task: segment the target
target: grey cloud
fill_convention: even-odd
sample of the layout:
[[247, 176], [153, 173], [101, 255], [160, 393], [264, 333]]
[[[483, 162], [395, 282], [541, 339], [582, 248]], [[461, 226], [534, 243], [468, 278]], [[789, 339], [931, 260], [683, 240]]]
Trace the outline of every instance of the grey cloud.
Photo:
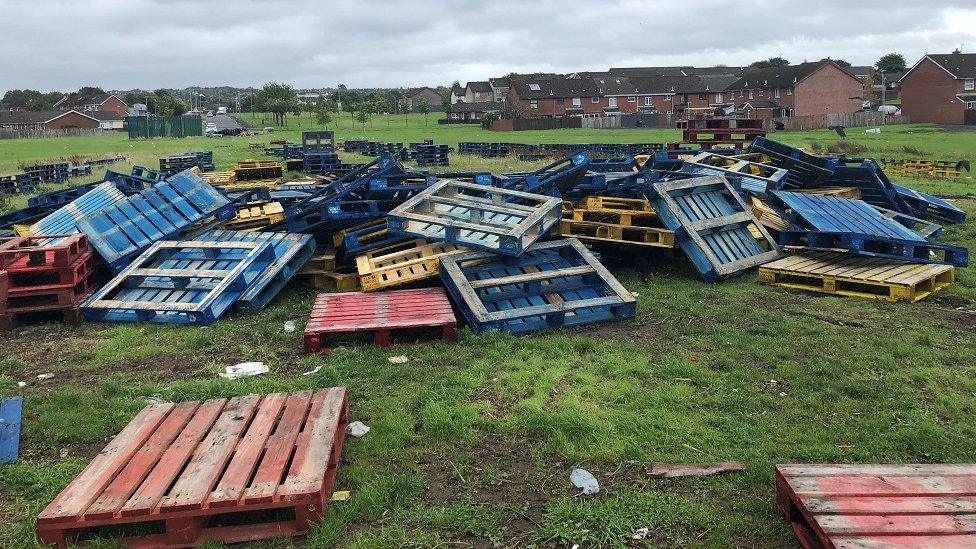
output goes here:
[[744, 64], [777, 54], [796, 62], [829, 56], [867, 65], [889, 51], [903, 52], [911, 64], [927, 51], [945, 52], [966, 42], [965, 50], [976, 50], [976, 10], [970, 2], [844, 1], [809, 2], [755, 0], [690, 2], [658, 1], [435, 1], [431, 0], [342, 2], [229, 0], [192, 1], [128, 0], [54, 1], [0, 0], [0, 89], [25, 87], [68, 90], [89, 84], [112, 88], [183, 87], [189, 85], [259, 85], [270, 80], [287, 82], [298, 87], [347, 86], [410, 86], [472, 80], [510, 72], [598, 70], [612, 66]]

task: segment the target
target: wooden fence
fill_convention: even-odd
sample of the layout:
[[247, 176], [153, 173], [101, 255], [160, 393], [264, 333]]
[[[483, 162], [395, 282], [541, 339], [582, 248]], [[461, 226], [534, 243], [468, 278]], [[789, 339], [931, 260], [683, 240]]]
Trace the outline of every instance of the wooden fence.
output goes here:
[[[799, 131], [826, 128], [830, 126], [859, 127], [866, 126], [877, 126], [895, 124], [906, 124], [910, 122], [907, 116], [886, 115], [882, 113], [864, 111], [851, 114], [832, 114], [778, 118], [774, 120], [783, 124], [783, 131]], [[769, 131], [774, 131], [778, 129], [773, 119], [765, 119], [763, 128]]]
[[99, 136], [103, 135], [114, 134], [117, 130], [107, 130], [99, 128], [90, 129], [85, 128], [45, 129], [28, 129], [6, 128], [0, 128], [0, 139], [44, 138], [49, 137], [80, 136], [87, 136], [92, 135]]

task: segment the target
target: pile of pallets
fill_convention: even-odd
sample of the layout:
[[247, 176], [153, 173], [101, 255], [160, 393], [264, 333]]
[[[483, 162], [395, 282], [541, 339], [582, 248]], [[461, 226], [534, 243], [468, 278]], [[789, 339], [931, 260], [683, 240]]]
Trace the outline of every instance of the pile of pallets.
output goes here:
[[958, 178], [969, 173], [968, 162], [941, 160], [919, 159], [898, 159], [882, 158], [881, 163], [886, 172], [896, 175], [911, 177], [944, 178]]
[[202, 172], [214, 172], [213, 151], [192, 151], [169, 157], [159, 159], [160, 172], [168, 177], [184, 170], [196, 167]]
[[70, 172], [70, 164], [67, 162], [54, 162], [54, 163], [30, 165], [22, 167], [29, 181], [35, 186], [44, 183], [60, 183], [65, 181], [69, 178]]
[[423, 144], [411, 144], [410, 154], [410, 158], [414, 160], [418, 166], [445, 166], [449, 165], [449, 157], [450, 147], [447, 145]]
[[70, 235], [54, 235], [43, 237], [22, 237], [0, 238], [0, 330], [9, 330], [40, 315], [58, 314], [66, 324], [76, 324], [79, 320], [79, 305], [92, 287], [92, 276], [95, 266], [95, 260], [86, 235], [77, 233]]
[[524, 155], [536, 155], [540, 158], [564, 156], [580, 152], [603, 156], [623, 156], [652, 155], [665, 148], [665, 144], [661, 143], [564, 143], [542, 144], [508, 143], [468, 142], [460, 142], [458, 146], [458, 153], [478, 155], [484, 158], [503, 157], [508, 156], [513, 153]]
[[250, 159], [246, 159], [238, 162], [231, 170], [237, 182], [242, 182], [260, 180], [279, 180], [283, 175], [283, 170], [280, 163], [273, 161], [265, 161]]

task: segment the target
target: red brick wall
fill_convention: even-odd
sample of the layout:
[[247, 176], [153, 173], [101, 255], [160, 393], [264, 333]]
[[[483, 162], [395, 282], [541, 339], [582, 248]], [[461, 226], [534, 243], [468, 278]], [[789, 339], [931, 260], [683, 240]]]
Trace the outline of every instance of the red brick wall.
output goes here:
[[901, 82], [902, 112], [913, 122], [920, 122], [950, 124], [963, 124], [965, 105], [954, 96], [963, 92], [963, 81], [955, 79], [930, 59], [924, 58]]
[[99, 123], [98, 121], [79, 114], [75, 112], [68, 112], [68, 113], [55, 119], [45, 125], [45, 129], [83, 128], [99, 128]]
[[128, 115], [128, 106], [121, 100], [114, 96], [110, 96], [103, 104], [98, 107], [97, 111], [103, 111], [114, 112], [123, 116]]
[[831, 64], [826, 64], [809, 75], [794, 86], [795, 116], [801, 116], [831, 114], [849, 114], [859, 111], [862, 107], [863, 83], [839, 68]]

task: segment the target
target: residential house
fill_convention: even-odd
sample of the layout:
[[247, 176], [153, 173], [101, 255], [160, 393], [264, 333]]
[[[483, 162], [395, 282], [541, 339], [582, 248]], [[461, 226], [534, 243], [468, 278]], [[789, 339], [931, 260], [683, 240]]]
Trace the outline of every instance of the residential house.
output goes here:
[[965, 54], [957, 50], [949, 54], [927, 54], [908, 71], [900, 80], [902, 111], [913, 122], [976, 125], [976, 53]]
[[662, 76], [648, 76], [631, 78], [637, 89], [638, 112], [682, 113], [691, 109], [707, 109], [726, 108], [730, 103], [725, 92], [726, 87], [736, 77], [730, 76], [701, 76], [666, 75]]
[[425, 86], [408, 90], [406, 94], [407, 107], [411, 110], [416, 110], [420, 105], [422, 100], [425, 100], [431, 112], [443, 111], [441, 95], [434, 89]]
[[125, 117], [113, 111], [93, 111], [86, 114], [98, 120], [100, 129], [113, 130], [123, 130]]
[[493, 97], [492, 101], [497, 102], [504, 102], [507, 96], [508, 91], [511, 85], [511, 79], [508, 77], [501, 77], [499, 78], [489, 78], [488, 81], [492, 89]]
[[298, 100], [304, 104], [310, 106], [316, 106], [318, 102], [322, 100], [322, 94], [315, 92], [305, 92], [296, 94]]
[[79, 112], [112, 111], [124, 116], [128, 113], [128, 105], [114, 94], [106, 93], [84, 94], [78, 92], [74, 92], [65, 95], [53, 105], [56, 110], [67, 111], [74, 110]]
[[75, 110], [59, 111], [0, 111], [0, 129], [33, 130], [47, 130], [81, 128], [88, 129], [100, 128], [100, 121], [88, 113], [83, 113]]
[[464, 88], [459, 85], [452, 86], [450, 93], [451, 93], [451, 104], [453, 105], [464, 101]]
[[601, 97], [599, 88], [592, 78], [551, 78], [529, 79], [517, 78], [512, 81], [507, 100], [510, 103], [520, 105], [530, 116], [547, 117], [578, 116], [603, 116], [605, 107], [609, 105], [608, 98]]
[[832, 61], [825, 60], [781, 67], [775, 67], [751, 70], [726, 87], [727, 95], [726, 100], [733, 102], [737, 111], [749, 118], [768, 118], [830, 114], [850, 114], [862, 109], [863, 82], [854, 75]]
[[487, 81], [476, 81], [467, 83], [464, 90], [464, 102], [467, 103], [489, 102], [495, 100], [494, 93], [491, 84]]
[[451, 111], [448, 118], [455, 121], [463, 121], [475, 123], [480, 122], [487, 112], [501, 112], [505, 107], [504, 102], [483, 102], [473, 103], [459, 102], [451, 106]]

